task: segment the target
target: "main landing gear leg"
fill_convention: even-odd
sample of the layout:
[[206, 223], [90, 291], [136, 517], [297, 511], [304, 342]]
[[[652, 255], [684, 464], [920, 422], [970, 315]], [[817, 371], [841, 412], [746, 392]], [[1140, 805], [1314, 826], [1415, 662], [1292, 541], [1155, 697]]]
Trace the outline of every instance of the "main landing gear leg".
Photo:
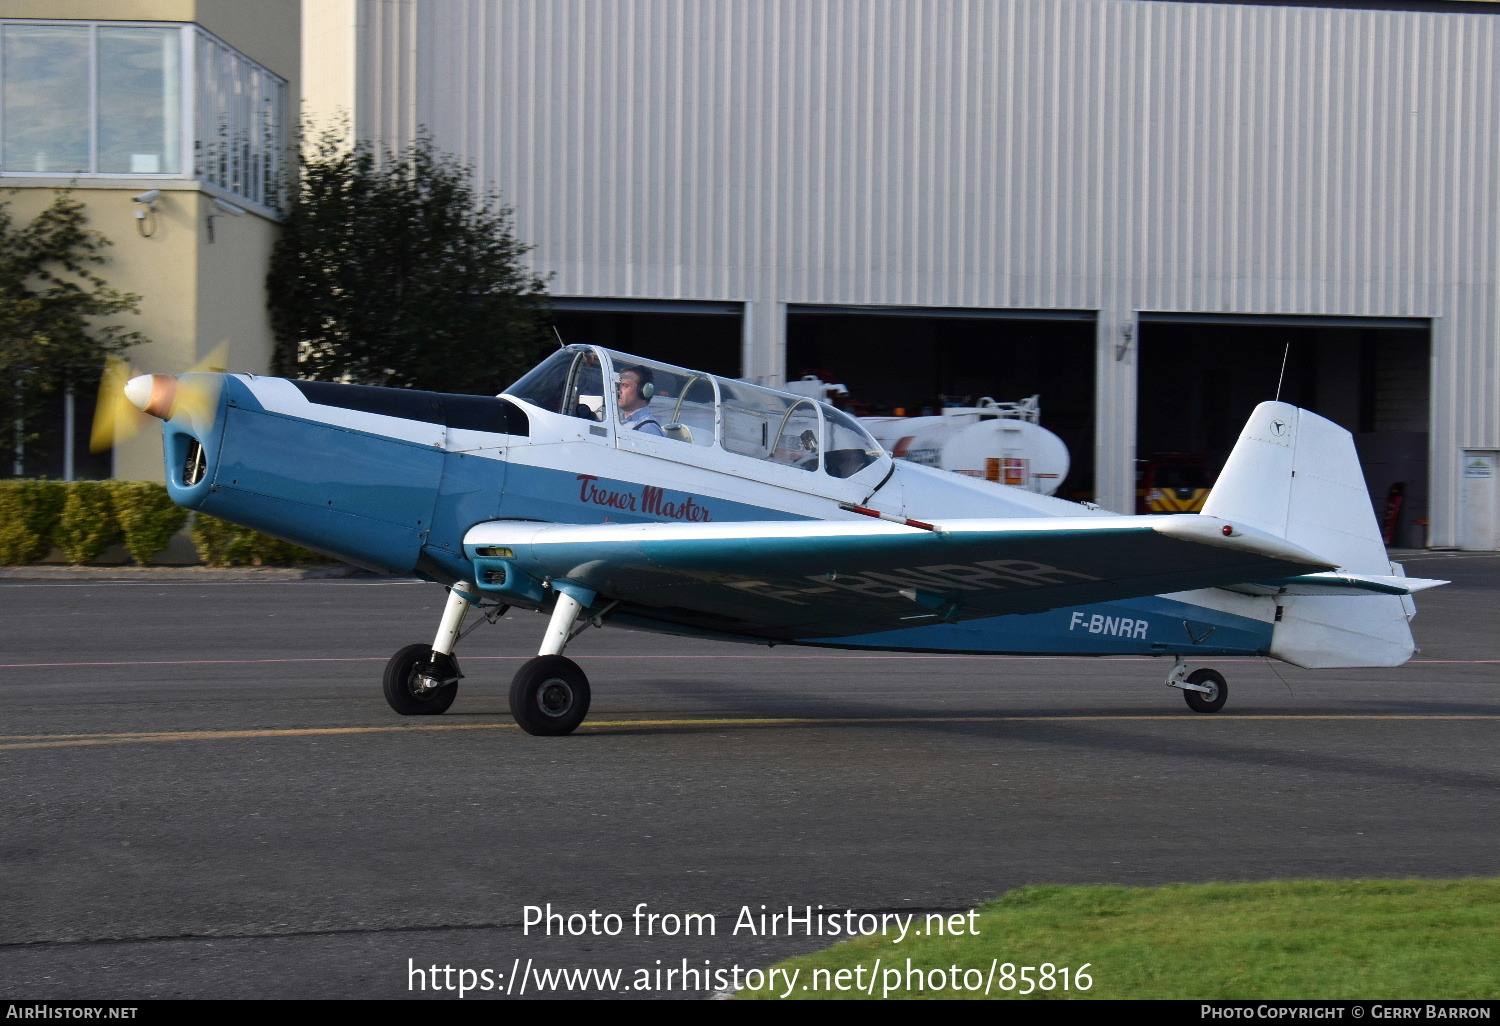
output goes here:
[[453, 653], [464, 619], [472, 604], [461, 592], [465, 584], [450, 589], [440, 625], [432, 645], [412, 644], [398, 651], [387, 664], [383, 684], [386, 699], [395, 711], [404, 715], [424, 715], [441, 714], [451, 706], [456, 696], [458, 680], [462, 677]]
[[1219, 711], [1227, 701], [1228, 689], [1224, 676], [1214, 669], [1204, 668], [1188, 673], [1183, 658], [1178, 656], [1166, 682], [1168, 686], [1181, 689], [1186, 703], [1194, 712], [1211, 713]]
[[539, 655], [522, 666], [513, 680], [510, 691], [510, 708], [519, 726], [528, 733], [541, 736], [569, 734], [581, 723], [588, 711], [591, 696], [587, 677], [575, 663], [561, 654], [574, 634], [574, 623], [579, 615], [594, 599], [593, 591], [569, 586], [556, 586], [556, 599]]

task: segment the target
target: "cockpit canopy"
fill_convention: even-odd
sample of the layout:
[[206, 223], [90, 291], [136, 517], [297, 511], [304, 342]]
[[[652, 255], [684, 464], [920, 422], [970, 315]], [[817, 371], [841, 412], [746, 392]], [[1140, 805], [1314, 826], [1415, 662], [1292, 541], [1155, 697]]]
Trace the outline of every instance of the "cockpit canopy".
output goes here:
[[[550, 412], [613, 425], [620, 431], [648, 432], [687, 445], [719, 448], [736, 454], [845, 479], [884, 457], [880, 444], [850, 416], [822, 402], [735, 380], [640, 358], [595, 346], [573, 345], [557, 351], [504, 392]], [[627, 426], [619, 404], [621, 376], [632, 373], [640, 395], [647, 401], [647, 413], [635, 415]]]

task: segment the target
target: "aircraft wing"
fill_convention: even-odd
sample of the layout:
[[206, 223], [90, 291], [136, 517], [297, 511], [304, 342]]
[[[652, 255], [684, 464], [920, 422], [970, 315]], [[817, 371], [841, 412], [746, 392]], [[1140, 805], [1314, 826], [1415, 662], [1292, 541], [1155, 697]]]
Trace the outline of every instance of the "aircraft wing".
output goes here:
[[595, 592], [599, 600], [620, 602], [619, 611], [667, 623], [774, 640], [811, 639], [1057, 608], [1192, 589], [1288, 578], [1335, 569], [1323, 559], [1264, 532], [1203, 515], [954, 520], [923, 529], [882, 522], [826, 521], [564, 525], [499, 520], [475, 526], [465, 537], [465, 550], [474, 562], [480, 591], [543, 601], [547, 582], [566, 582]]

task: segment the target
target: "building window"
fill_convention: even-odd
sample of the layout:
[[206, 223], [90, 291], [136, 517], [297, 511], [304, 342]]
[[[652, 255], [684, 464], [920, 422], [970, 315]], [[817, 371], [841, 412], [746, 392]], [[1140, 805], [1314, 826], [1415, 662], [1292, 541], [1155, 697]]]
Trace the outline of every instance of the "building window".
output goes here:
[[276, 208], [285, 146], [285, 82], [196, 26], [0, 21], [0, 175], [195, 177], [262, 206]]
[[61, 26], [29, 26], [12, 24], [3, 26], [3, 44], [0, 48], [0, 73], [3, 77], [3, 170], [42, 173], [72, 173], [92, 170], [91, 80], [79, 71], [88, 67], [92, 41], [92, 30]]
[[285, 86], [281, 79], [207, 34], [201, 34], [196, 51], [197, 119], [195, 166], [197, 177], [269, 207], [278, 207], [276, 188], [280, 178], [284, 133], [282, 109]]
[[154, 174], [180, 172], [182, 115], [181, 102], [181, 44], [178, 32], [172, 29], [100, 26], [97, 30], [97, 170], [106, 173]]

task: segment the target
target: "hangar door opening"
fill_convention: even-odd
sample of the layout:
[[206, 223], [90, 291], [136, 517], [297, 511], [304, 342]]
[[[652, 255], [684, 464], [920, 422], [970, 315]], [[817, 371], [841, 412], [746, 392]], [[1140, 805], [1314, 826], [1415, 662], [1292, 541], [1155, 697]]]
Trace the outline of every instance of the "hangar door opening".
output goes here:
[[1256, 403], [1276, 398], [1279, 381], [1281, 400], [1313, 411], [1354, 433], [1373, 507], [1393, 547], [1422, 547], [1426, 542], [1431, 323], [1424, 319], [1333, 318], [1146, 313], [1139, 314], [1137, 512], [1163, 512], [1194, 507], [1217, 473]]
[[1093, 498], [1095, 313], [1088, 311], [1011, 310], [788, 305], [786, 331], [788, 381], [811, 375], [848, 386], [850, 394], [838, 403], [858, 416], [931, 415], [948, 406], [973, 406], [983, 397], [1009, 403], [1040, 395], [1040, 424], [1060, 437], [1070, 452], [1070, 469], [1055, 495], [1075, 500]]
[[565, 343], [594, 344], [692, 369], [732, 377], [741, 376], [743, 306], [739, 303], [564, 297], [552, 297], [552, 323]]

